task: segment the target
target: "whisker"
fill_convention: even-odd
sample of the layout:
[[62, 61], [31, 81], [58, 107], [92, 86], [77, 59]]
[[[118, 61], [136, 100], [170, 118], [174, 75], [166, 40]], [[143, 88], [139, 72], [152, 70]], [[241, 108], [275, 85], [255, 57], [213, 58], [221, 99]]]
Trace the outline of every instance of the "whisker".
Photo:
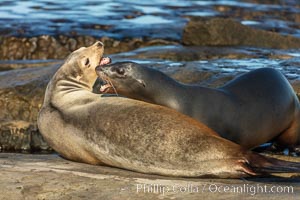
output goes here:
[[113, 89], [116, 95], [119, 96], [115, 87], [112, 83], [109, 77], [106, 78], [108, 78], [107, 81], [109, 82]]
[[99, 74], [101, 79], [108, 82], [110, 85], [110, 87], [111, 85], [116, 95], [119, 96], [117, 91], [115, 87], [109, 77], [102, 73]]

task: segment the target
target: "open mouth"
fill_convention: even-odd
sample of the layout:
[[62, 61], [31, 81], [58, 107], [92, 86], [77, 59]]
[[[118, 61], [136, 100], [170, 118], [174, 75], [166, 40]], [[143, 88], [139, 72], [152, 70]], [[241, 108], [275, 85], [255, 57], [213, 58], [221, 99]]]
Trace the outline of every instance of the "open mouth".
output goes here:
[[99, 64], [100, 66], [110, 64], [111, 62], [111, 58], [107, 57], [102, 57], [100, 60]]
[[102, 84], [99, 90], [101, 93], [111, 93], [113, 90], [113, 86], [112, 88], [111, 84], [107, 83], [103, 85]]
[[99, 90], [102, 93], [117, 93], [110, 79], [105, 73], [101, 71], [101, 72], [98, 73], [99, 78], [102, 80], [102, 83]]
[[[96, 70], [96, 72], [99, 77], [102, 81], [102, 83], [100, 89], [99, 89], [101, 93], [114, 93], [114, 89], [112, 84], [108, 76], [102, 71]], [[99, 66], [103, 66], [111, 63], [111, 59], [108, 57], [103, 57], [100, 59]]]

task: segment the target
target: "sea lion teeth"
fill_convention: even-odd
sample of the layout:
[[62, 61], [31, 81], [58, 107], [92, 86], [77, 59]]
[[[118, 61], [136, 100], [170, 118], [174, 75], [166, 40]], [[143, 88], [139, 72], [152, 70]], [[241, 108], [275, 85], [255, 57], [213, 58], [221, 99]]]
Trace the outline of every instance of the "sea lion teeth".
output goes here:
[[104, 84], [106, 85], [101, 85], [100, 90], [101, 93], [106, 93], [113, 87], [109, 84]]

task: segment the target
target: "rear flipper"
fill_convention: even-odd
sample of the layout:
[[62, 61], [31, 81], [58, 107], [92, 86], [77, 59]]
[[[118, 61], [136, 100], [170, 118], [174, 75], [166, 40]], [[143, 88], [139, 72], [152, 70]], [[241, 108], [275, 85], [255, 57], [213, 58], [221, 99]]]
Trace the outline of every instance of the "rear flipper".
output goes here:
[[274, 158], [268, 157], [254, 153], [255, 152], [248, 152], [242, 166], [244, 172], [252, 176], [265, 174], [276, 173], [300, 173], [300, 163], [281, 160]]

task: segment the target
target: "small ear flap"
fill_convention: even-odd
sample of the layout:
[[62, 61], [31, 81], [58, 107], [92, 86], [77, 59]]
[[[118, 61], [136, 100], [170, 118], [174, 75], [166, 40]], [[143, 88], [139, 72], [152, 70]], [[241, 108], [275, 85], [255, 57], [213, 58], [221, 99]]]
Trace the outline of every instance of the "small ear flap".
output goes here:
[[146, 85], [144, 81], [139, 79], [136, 80], [144, 86], [142, 87], [146, 87]]
[[84, 66], [89, 67], [90, 67], [90, 62], [89, 58], [85, 58], [81, 61]]

